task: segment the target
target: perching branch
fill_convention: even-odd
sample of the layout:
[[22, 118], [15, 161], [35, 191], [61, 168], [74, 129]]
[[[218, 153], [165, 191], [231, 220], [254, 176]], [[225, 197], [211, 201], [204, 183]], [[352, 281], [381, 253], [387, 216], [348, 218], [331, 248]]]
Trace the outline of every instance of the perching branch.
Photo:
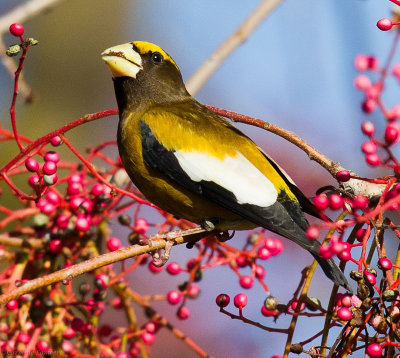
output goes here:
[[26, 282], [21, 286], [14, 289], [0, 296], [0, 305], [17, 298], [25, 294], [46, 286], [63, 281], [68, 281], [84, 273], [92, 271], [101, 267], [146, 253], [166, 248], [167, 243], [173, 241], [173, 246], [196, 241], [205, 236], [213, 234], [199, 227], [192, 229], [175, 231], [165, 234], [157, 234], [149, 238], [149, 244], [144, 246], [134, 245], [101, 255], [47, 275]]

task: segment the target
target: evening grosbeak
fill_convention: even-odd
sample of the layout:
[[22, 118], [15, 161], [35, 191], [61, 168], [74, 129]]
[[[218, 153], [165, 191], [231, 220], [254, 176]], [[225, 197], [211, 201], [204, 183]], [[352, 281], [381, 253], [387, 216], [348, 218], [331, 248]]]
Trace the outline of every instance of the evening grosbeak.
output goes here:
[[302, 211], [316, 214], [312, 205], [285, 172], [248, 137], [224, 119], [198, 102], [187, 92], [178, 67], [172, 58], [161, 48], [148, 42], [136, 41], [109, 48], [102, 53], [102, 58], [111, 70], [120, 117], [117, 140], [121, 160], [131, 180], [147, 198], [162, 209], [175, 215], [201, 225], [208, 229], [217, 229], [222, 231], [251, 229], [260, 226], [290, 239], [311, 253], [318, 262], [327, 276], [336, 284], [350, 289], [345, 277], [332, 259], [326, 260], [319, 256], [320, 242], [307, 240], [305, 233], [308, 223]]

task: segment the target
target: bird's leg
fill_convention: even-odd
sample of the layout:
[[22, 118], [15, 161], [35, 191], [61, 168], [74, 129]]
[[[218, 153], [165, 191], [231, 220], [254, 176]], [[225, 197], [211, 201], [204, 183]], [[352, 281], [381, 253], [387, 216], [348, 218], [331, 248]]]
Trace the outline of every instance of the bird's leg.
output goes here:
[[162, 266], [167, 262], [170, 256], [171, 251], [174, 244], [175, 235], [167, 233], [166, 238], [166, 243], [164, 249], [164, 253], [160, 256], [157, 252], [152, 255], [153, 259], [153, 265], [157, 267], [161, 267]]

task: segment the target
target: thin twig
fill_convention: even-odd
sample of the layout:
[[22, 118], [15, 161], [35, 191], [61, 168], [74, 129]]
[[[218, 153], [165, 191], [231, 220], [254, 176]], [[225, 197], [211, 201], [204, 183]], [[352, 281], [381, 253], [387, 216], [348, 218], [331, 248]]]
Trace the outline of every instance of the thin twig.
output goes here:
[[186, 83], [186, 88], [192, 95], [196, 94], [199, 90], [209, 78], [229, 55], [250, 36], [257, 27], [265, 18], [282, 0], [263, 0], [261, 3], [253, 12], [229, 38], [213, 53], [209, 57], [192, 76]]

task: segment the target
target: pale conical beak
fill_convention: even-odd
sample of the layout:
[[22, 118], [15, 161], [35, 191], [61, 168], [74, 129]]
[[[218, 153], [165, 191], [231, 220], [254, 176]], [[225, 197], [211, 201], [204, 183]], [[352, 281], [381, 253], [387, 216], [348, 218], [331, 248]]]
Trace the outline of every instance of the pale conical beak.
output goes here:
[[141, 57], [139, 53], [133, 49], [133, 43], [126, 43], [121, 45], [115, 46], [107, 49], [101, 54], [102, 58], [106, 63], [109, 67], [112, 73], [113, 77], [122, 77], [126, 76], [130, 77], [135, 78], [138, 72], [143, 69], [142, 65], [142, 61]]

